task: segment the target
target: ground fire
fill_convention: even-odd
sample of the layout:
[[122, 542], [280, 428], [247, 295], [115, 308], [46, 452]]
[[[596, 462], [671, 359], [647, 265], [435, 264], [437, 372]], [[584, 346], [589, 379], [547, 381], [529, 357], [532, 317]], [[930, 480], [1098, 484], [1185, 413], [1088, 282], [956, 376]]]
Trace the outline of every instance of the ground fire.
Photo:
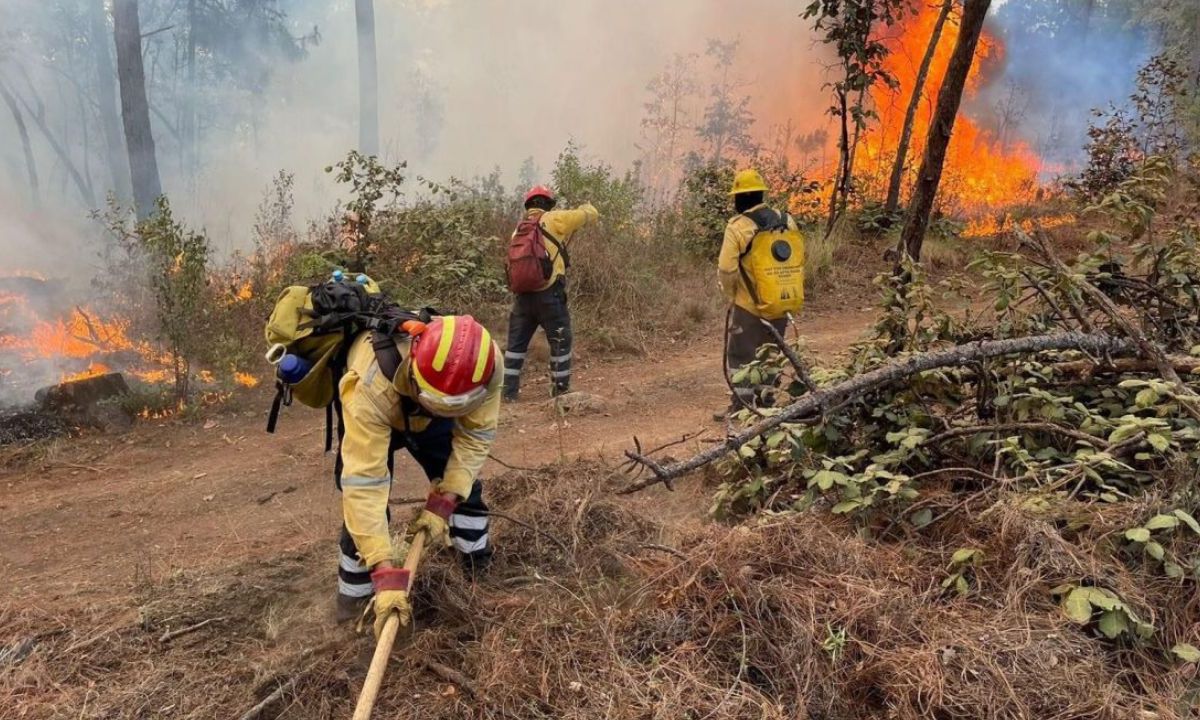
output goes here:
[[[39, 387], [52, 384], [66, 384], [117, 372], [148, 385], [161, 385], [174, 381], [172, 359], [149, 341], [134, 338], [129, 320], [116, 315], [106, 314], [85, 305], [62, 305], [54, 283], [34, 272], [21, 272], [0, 277], [0, 380], [9, 392], [10, 404], [19, 403]], [[241, 387], [253, 388], [259, 379], [250, 373], [234, 369], [226, 378]], [[202, 386], [213, 386], [219, 379], [211, 370], [199, 370], [194, 378]], [[251, 297], [248, 285], [241, 285], [232, 295], [234, 303]]]

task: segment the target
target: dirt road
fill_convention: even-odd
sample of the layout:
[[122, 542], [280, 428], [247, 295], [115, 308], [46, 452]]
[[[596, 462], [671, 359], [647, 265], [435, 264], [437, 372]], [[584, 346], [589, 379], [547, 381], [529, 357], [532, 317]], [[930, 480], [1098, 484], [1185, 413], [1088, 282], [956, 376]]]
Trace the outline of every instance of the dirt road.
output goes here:
[[[275, 437], [262, 432], [269, 395], [265, 389], [239, 400], [240, 410], [227, 410], [198, 423], [145, 423], [123, 436], [92, 437], [68, 442], [45, 461], [43, 469], [0, 473], [0, 577], [0, 603], [18, 607], [34, 600], [89, 605], [125, 598], [140, 584], [168, 578], [178, 571], [229, 565], [262, 556], [274, 556], [322, 539], [335, 538], [341, 515], [331, 477], [332, 458], [322, 454], [324, 419], [322, 413], [298, 407], [285, 412]], [[704, 429], [713, 436], [722, 430], [710, 415], [727, 401], [720, 369], [720, 332], [716, 327], [711, 336], [683, 346], [659, 348], [646, 358], [603, 362], [582, 352], [574, 387], [604, 398], [604, 410], [558, 420], [548, 403], [534, 398], [547, 390], [545, 380], [528, 384], [522, 403], [505, 408], [494, 457], [513, 466], [535, 466], [559, 460], [617, 458], [635, 435], [650, 445]], [[871, 321], [867, 307], [817, 307], [806, 312], [799, 329], [815, 353], [826, 358], [846, 348]], [[398, 464], [393, 497], [422, 496], [426, 481], [408, 458]], [[705, 504], [684, 496], [676, 501], [683, 512], [701, 513]], [[494, 461], [487, 474], [504, 471]]]

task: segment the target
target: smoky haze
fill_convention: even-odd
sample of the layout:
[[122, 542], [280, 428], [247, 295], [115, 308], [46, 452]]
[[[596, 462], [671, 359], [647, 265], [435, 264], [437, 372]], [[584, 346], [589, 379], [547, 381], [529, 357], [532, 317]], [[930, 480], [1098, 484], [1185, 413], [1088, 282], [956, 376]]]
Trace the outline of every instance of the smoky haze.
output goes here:
[[[753, 139], [768, 146], [786, 124], [794, 136], [829, 127], [827, 91], [821, 88], [831, 59], [799, 14], [804, 4], [788, 0], [732, 2], [601, 0], [410, 0], [376, 1], [382, 155], [390, 162], [408, 161], [411, 175], [469, 177], [499, 168], [506, 183], [514, 184], [523, 161], [531, 157], [543, 180], [568, 140], [582, 144], [587, 155], [625, 169], [643, 157], [646, 84], [678, 55], [692, 55], [700, 93], [684, 109], [689, 122], [699, 124], [709, 88], [721, 75], [705, 52], [709, 39], [740, 42], [728, 80], [751, 101]], [[189, 174], [178, 121], [179, 87], [187, 78], [178, 58], [186, 38], [180, 2], [140, 0], [152, 119], [164, 188], [182, 218], [206, 229], [219, 253], [248, 246], [254, 213], [273, 175], [282, 170], [294, 173], [298, 218], [326, 215], [339, 199], [339, 189], [322, 170], [358, 143], [357, 50], [354, 1], [296, 0], [275, 4], [303, 54], [269, 41], [243, 40], [231, 63], [262, 69], [254, 84], [232, 82], [229, 68], [199, 78], [198, 172]], [[991, 26], [1008, 42], [1005, 62], [969, 111], [994, 117], [1010, 83], [1020, 87], [1022, 112], [1005, 131], [1040, 150], [1062, 140], [1058, 161], [1076, 159], [1090, 109], [1126, 95], [1139, 47], [1117, 23], [1094, 25], [1088, 42], [1095, 48], [1120, 47], [1121, 52], [1091, 52], [1083, 63], [1074, 56], [1081, 43], [1054, 42], [1026, 31], [1038, 2], [1012, 0], [999, 6]], [[92, 187], [95, 206], [112, 186], [104, 163], [84, 9], [91, 0], [0, 0], [0, 75], [8, 85], [44, 103], [47, 125]], [[3, 195], [0, 244], [5, 256], [44, 272], [87, 276], [95, 250], [96, 227], [86, 221], [88, 208], [28, 110], [24, 117], [41, 178], [41, 205], [32, 203], [18, 131], [10, 114], [0, 105], [0, 191]], [[85, 36], [83, 43], [62, 43], [72, 32]]]
[[[469, 177], [499, 168], [511, 184], [525, 158], [532, 158], [543, 178], [569, 140], [582, 144], [587, 154], [624, 169], [639, 159], [646, 83], [678, 54], [696, 54], [697, 79], [705, 93], [715, 74], [704, 52], [708, 39], [741, 40], [732, 74], [758, 117], [754, 134], [767, 134], [774, 122], [790, 118], [797, 129], [824, 126], [827, 101], [821, 90], [824, 57], [790, 0], [758, 0], [748, 3], [610, 0], [482, 2], [375, 2], [382, 156], [390, 162], [407, 161], [412, 175]], [[272, 176], [281, 170], [294, 173], [298, 215], [303, 218], [327, 213], [338, 199], [338, 190], [323, 169], [358, 144], [357, 43], [353, 1], [279, 2], [295, 37], [319, 31], [319, 41], [306, 44], [307, 56], [297, 60], [273, 56], [270, 46], [254, 49], [271, 73], [260, 92], [232, 91], [213, 83], [200, 90], [201, 103], [211, 103], [214, 117], [199, 132], [199, 170], [194, 187], [183, 170], [182, 153], [168, 98], [155, 96], [172, 64], [177, 42], [171, 29], [145, 38], [152, 119], [164, 189], [181, 215], [207, 229], [218, 251], [246, 246], [255, 209]], [[27, 71], [57, 129], [81, 116], [70, 85], [42, 56], [46, 46], [17, 30], [1, 67]], [[32, 126], [28, 128], [42, 175], [42, 211], [80, 226], [88, 209], [62, 174], [44, 137]], [[0, 185], [8, 206], [22, 205], [22, 215], [37, 212], [30, 201], [18, 135], [8, 112], [0, 112]], [[55, 31], [54, 6], [75, 4], [1, 0], [0, 23], [34, 33]], [[99, 128], [91, 127], [87, 150], [77, 127], [61, 131], [78, 166], [87, 152], [98, 205], [110, 185], [100, 158]], [[143, 34], [174, 21], [158, 3], [141, 0]], [[46, 247], [52, 239], [3, 231], [5, 250]], [[690, 114], [698, 123], [703, 98], [696, 98]]]

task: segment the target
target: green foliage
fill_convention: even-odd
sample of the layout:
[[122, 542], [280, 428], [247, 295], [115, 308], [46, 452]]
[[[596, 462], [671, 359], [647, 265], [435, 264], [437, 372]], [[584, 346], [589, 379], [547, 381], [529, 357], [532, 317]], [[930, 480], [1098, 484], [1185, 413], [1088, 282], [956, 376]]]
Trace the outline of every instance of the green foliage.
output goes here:
[[405, 206], [381, 214], [372, 233], [377, 258], [374, 275], [398, 301], [415, 306], [432, 305], [450, 311], [473, 312], [473, 306], [480, 303], [501, 302], [507, 298], [502, 264], [504, 248], [501, 238], [511, 231], [507, 223], [509, 197], [494, 175], [469, 183], [452, 179], [446, 185], [423, 180], [428, 195]]
[[335, 181], [349, 186], [351, 197], [346, 206], [349, 215], [347, 221], [351, 239], [352, 262], [344, 263], [356, 271], [370, 272], [371, 252], [370, 232], [381, 203], [386, 200], [394, 204], [402, 194], [401, 187], [405, 179], [404, 171], [406, 162], [394, 167], [385, 166], [374, 156], [363, 155], [356, 150], [351, 150], [345, 159], [325, 168], [325, 172], [333, 174]]
[[175, 219], [167, 198], [163, 196], [157, 200], [157, 213], [135, 224], [129, 212], [111, 201], [107, 212], [99, 218], [106, 228], [108, 241], [102, 254], [105, 271], [96, 284], [107, 296], [108, 304], [125, 310], [136, 326], [163, 343], [173, 370], [176, 402], [182, 405], [189, 400], [191, 364], [204, 358], [208, 348], [208, 334], [196, 330], [207, 326], [211, 309], [207, 300], [210, 247], [206, 235], [189, 230]]
[[943, 580], [941, 585], [943, 589], [953, 589], [960, 596], [965, 596], [970, 592], [971, 584], [976, 580], [975, 569], [978, 563], [982, 561], [984, 555], [982, 551], [974, 548], [960, 548], [953, 553], [949, 566], [950, 574]]
[[560, 207], [573, 207], [590, 201], [599, 211], [606, 234], [621, 236], [633, 236], [636, 232], [637, 218], [636, 214], [643, 189], [635, 172], [629, 171], [618, 173], [610, 166], [601, 162], [589, 162], [583, 158], [583, 148], [571, 141], [559, 155], [552, 172], [552, 184], [559, 196], [558, 201]]
[[[1161, 608], [1142, 604], [1146, 597], [1131, 594], [1130, 574], [1143, 584], [1193, 588], [1200, 580], [1199, 503], [1190, 482], [1200, 467], [1200, 423], [1183, 406], [1197, 397], [1198, 375], [1181, 370], [1186, 388], [1159, 376], [1153, 365], [1128, 358], [1120, 369], [1076, 352], [1052, 352], [989, 360], [972, 366], [931, 370], [848, 400], [749, 442], [719, 466], [727, 477], [716, 492], [714, 512], [720, 516], [821, 510], [852, 522], [864, 536], [911, 539], [915, 535], [942, 539], [962, 527], [961, 508], [984, 496], [974, 513], [1019, 516], [1040, 524], [1062, 549], [1076, 548], [1111, 562], [1108, 566], [1079, 565], [1054, 579], [1058, 605], [1072, 620], [1103, 639], [1171, 645], [1190, 616], [1173, 605], [1171, 622], [1161, 623]], [[1200, 317], [1200, 239], [1194, 211], [1200, 197], [1180, 194], [1193, 181], [1164, 161], [1148, 157], [1137, 171], [1090, 205], [1095, 245], [1064, 266], [1026, 236], [1019, 253], [986, 253], [971, 265], [979, 279], [969, 287], [947, 280], [932, 286], [914, 264], [879, 279], [883, 310], [871, 336], [858, 344], [843, 367], [811, 369], [812, 380], [821, 388], [910, 356], [980, 339], [1000, 339], [1086, 330], [1124, 336], [1127, 322], [1178, 362], [1200, 348], [1195, 319]], [[949, 595], [985, 598], [979, 574], [985, 548], [989, 558], [999, 557], [986, 538], [954, 536], [948, 547], [957, 547], [940, 582]], [[747, 378], [776, 380], [777, 406], [784, 406], [810, 390], [777, 351], [768, 351], [741, 371]], [[1097, 288], [1115, 305], [1121, 322], [1115, 321], [1084, 284]], [[1120, 518], [1118, 525], [1084, 536], [1099, 516]]]

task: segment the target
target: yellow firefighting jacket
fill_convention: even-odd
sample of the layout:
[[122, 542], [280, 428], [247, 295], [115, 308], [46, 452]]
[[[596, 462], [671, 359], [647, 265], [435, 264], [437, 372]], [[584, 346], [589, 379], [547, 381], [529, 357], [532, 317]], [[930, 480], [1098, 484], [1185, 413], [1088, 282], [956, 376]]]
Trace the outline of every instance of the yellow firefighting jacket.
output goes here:
[[[572, 236], [580, 229], [599, 218], [599, 211], [588, 202], [575, 209], [543, 211], [539, 209], [531, 209], [526, 212], [526, 218], [540, 217], [540, 222], [544, 230], [554, 236], [565, 248], [569, 247]], [[558, 249], [551, 241], [543, 237], [543, 242], [549, 255], [553, 262], [553, 270], [550, 278], [541, 290], [548, 288], [566, 274], [565, 261]]]
[[[752, 240], [759, 231], [754, 221], [744, 214], [738, 214], [730, 219], [727, 224], [718, 260], [718, 281], [723, 295], [737, 306], [757, 316], [758, 311], [739, 269], [739, 261]], [[795, 220], [789, 216], [789, 228], [797, 229]], [[763, 208], [766, 204], [761, 204], [747, 211], [751, 212]]]
[[[364, 563], [370, 568], [393, 557], [386, 512], [391, 480], [388, 469], [389, 449], [393, 430], [404, 430], [406, 426], [401, 397], [416, 398], [409, 372], [409, 341], [398, 341], [402, 362], [393, 382], [388, 380], [378, 365], [369, 332], [363, 332], [354, 342], [349, 353], [346, 371], [339, 385], [344, 429], [341, 450], [343, 465], [341, 478], [344, 521]], [[438, 489], [466, 498], [489, 453], [495, 439], [500, 407], [502, 375], [498, 367], [489, 383], [486, 398], [480, 407], [454, 421], [451, 456]], [[419, 433], [428, 427], [431, 418], [424, 415], [408, 415], [407, 429]]]

